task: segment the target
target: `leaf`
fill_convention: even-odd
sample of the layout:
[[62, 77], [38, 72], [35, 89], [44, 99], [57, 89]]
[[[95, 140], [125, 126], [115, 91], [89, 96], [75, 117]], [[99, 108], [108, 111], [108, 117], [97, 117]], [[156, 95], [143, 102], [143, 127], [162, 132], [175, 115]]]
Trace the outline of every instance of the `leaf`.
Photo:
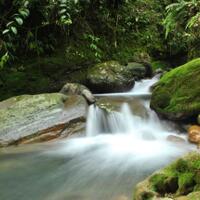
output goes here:
[[62, 14], [66, 12], [66, 9], [65, 8], [61, 10], [60, 9], [59, 14]]
[[64, 5], [63, 3], [59, 5], [62, 9], [63, 8], [67, 7], [65, 3]]
[[16, 35], [17, 35], [17, 31], [16, 27], [12, 26], [11, 27], [11, 31]]
[[18, 17], [15, 18], [15, 19], [18, 24], [21, 25], [23, 24], [23, 22], [22, 18]]
[[66, 15], [62, 15], [61, 18], [61, 20], [65, 20], [66, 19]]
[[14, 21], [12, 21], [6, 24], [7, 27], [14, 23]]
[[10, 30], [9, 29], [5, 29], [2, 33], [3, 34], [5, 34], [9, 32]]
[[20, 9], [19, 12], [24, 18], [29, 16], [30, 13], [28, 9], [22, 9], [24, 10]]
[[66, 19], [68, 20], [64, 20], [63, 23], [66, 25], [71, 25], [72, 24], [72, 20], [70, 19]]
[[24, 5], [26, 8], [29, 4], [29, 1], [25, 1]]

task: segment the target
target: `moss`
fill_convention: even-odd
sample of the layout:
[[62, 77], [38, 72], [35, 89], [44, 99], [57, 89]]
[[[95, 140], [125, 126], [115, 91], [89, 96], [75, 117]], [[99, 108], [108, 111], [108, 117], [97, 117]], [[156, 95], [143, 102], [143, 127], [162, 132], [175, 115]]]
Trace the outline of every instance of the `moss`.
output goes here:
[[188, 172], [190, 167], [189, 166], [187, 161], [181, 158], [181, 159], [178, 160], [175, 164], [174, 169], [176, 173], [183, 173]]
[[178, 182], [179, 189], [178, 190], [178, 194], [183, 195], [187, 194], [193, 191], [194, 190], [195, 182], [194, 178], [195, 176], [194, 172], [188, 172], [186, 173], [182, 173], [179, 175]]
[[[200, 95], [199, 90], [200, 90], [199, 86], [200, 80], [200, 57], [184, 65], [174, 69], [164, 75], [156, 86], [153, 91], [151, 102], [151, 107], [159, 113], [169, 117], [174, 116], [172, 117], [176, 118], [176, 114], [181, 119], [186, 118], [197, 115], [200, 111]], [[165, 98], [167, 98], [167, 103], [163, 103], [163, 101], [166, 102]]]
[[150, 181], [151, 183], [151, 185], [153, 189], [154, 190], [160, 193], [164, 193], [165, 191], [165, 181], [167, 177], [166, 175], [162, 174], [156, 174], [155, 176], [151, 177]]
[[[160, 197], [160, 196], [164, 197], [169, 196], [173, 198], [184, 195], [187, 195], [193, 192], [195, 192], [200, 191], [200, 171], [199, 167], [200, 159], [200, 154], [195, 152], [193, 152], [179, 159], [163, 169], [161, 171], [157, 172], [151, 176], [146, 180], [138, 185], [137, 190], [137, 197], [142, 195], [144, 191], [149, 191], [150, 194], [154, 194], [153, 198], [154, 197]], [[140, 185], [145, 185], [146, 187], [142, 189], [141, 190]], [[140, 195], [138, 193], [138, 190], [140, 193]]]
[[163, 196], [166, 194], [175, 193], [177, 191], [178, 187], [178, 178], [175, 176], [171, 176], [168, 174], [155, 174], [154, 176], [150, 178], [151, 186], [153, 190], [157, 192]]

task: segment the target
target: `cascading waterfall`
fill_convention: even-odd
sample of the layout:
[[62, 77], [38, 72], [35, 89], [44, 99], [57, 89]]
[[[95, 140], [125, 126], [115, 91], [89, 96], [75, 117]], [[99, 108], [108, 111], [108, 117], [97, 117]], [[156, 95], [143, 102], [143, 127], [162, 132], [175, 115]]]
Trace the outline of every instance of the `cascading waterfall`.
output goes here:
[[[156, 140], [157, 139], [161, 139], [165, 140], [170, 135], [177, 136], [177, 130], [173, 129], [173, 124], [159, 119], [155, 112], [149, 108], [149, 100], [143, 100], [142, 97], [150, 94], [150, 87], [158, 81], [158, 77], [154, 77], [153, 79], [144, 80], [140, 82], [136, 82], [135, 88], [128, 93], [132, 95], [133, 99], [135, 94], [138, 99], [138, 95], [142, 95], [140, 101], [142, 105], [145, 109], [148, 116], [145, 118], [141, 116], [134, 115], [134, 110], [132, 111], [128, 103], [122, 103], [121, 107], [120, 112], [113, 111], [107, 112], [97, 106], [93, 105], [90, 106], [87, 119], [87, 124], [86, 135], [90, 137], [91, 136], [96, 136], [102, 134], [128, 134], [136, 139], [145, 140], [152, 139]], [[103, 94], [99, 95], [96, 95], [100, 98], [107, 95], [112, 96], [114, 94]], [[184, 138], [184, 135], [180, 135], [178, 136]]]
[[[128, 93], [95, 95], [100, 99], [110, 97], [114, 105], [117, 102], [119, 109], [112, 111], [107, 111], [95, 105], [90, 106], [88, 113], [87, 128], [87, 136], [44, 144], [29, 145], [16, 148], [9, 148], [5, 151], [0, 149], [0, 177], [1, 199], [4, 200], [95, 200], [131, 200], [134, 186], [154, 171], [162, 167], [184, 153], [190, 151], [193, 147], [184, 140], [184, 135], [174, 128], [173, 124], [159, 119], [155, 113], [149, 107], [149, 101], [146, 97], [150, 95], [150, 87], [159, 79], [155, 76], [153, 79], [145, 80], [135, 83], [135, 88]], [[168, 137], [172, 135], [183, 139], [180, 143], [168, 141]]]

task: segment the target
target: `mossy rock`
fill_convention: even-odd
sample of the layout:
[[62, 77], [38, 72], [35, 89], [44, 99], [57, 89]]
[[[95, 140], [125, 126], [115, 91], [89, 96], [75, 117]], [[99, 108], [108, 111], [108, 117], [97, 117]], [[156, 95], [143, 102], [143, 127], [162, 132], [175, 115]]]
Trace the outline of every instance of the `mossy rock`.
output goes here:
[[125, 66], [116, 61], [106, 61], [108, 62], [101, 63], [96, 65], [88, 70], [87, 81], [87, 86], [94, 92], [100, 93], [109, 92], [121, 92], [130, 90], [134, 85], [134, 80], [143, 78], [147, 76], [149, 70], [148, 67], [144, 66], [143, 64], [132, 62]]
[[117, 92], [130, 90], [133, 87], [134, 83], [134, 79], [132, 75], [126, 70], [126, 66], [122, 66], [121, 64], [116, 61], [110, 61], [102, 63], [96, 65], [90, 69], [88, 71], [87, 79], [88, 81], [87, 86], [94, 92], [100, 93], [109, 92]]
[[164, 75], [153, 90], [151, 101], [151, 108], [155, 110], [159, 114], [169, 119], [176, 120], [182, 120], [189, 119], [196, 116], [200, 113], [200, 57], [172, 70]]
[[[184, 198], [188, 199], [188, 197], [193, 196], [200, 192], [200, 152], [192, 152], [177, 160], [168, 166], [161, 170], [156, 172], [145, 180], [137, 185], [136, 188], [134, 199], [135, 200], [158, 199], [164, 199], [164, 197], [170, 197], [173, 199], [184, 199]], [[150, 198], [144, 198], [144, 193], [152, 194]], [[198, 199], [193, 199], [196, 200]]]

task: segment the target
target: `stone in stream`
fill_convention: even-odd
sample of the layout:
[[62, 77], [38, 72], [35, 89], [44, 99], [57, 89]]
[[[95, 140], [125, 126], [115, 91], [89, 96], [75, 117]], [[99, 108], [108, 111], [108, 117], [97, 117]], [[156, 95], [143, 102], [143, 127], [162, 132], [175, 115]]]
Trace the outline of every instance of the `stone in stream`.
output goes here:
[[196, 118], [200, 112], [200, 58], [191, 61], [166, 73], [160, 80], [153, 89], [151, 101], [151, 108], [154, 109], [157, 113], [163, 117], [173, 120], [181, 121], [182, 120], [189, 120], [193, 118], [196, 119]]
[[116, 61], [106, 61], [108, 62], [101, 63], [96, 65], [88, 70], [87, 77], [87, 85], [89, 89], [91, 89], [92, 92], [99, 93], [116, 92], [120, 92], [127, 91], [133, 88], [136, 79], [138, 80], [144, 78], [148, 76], [150, 72], [149, 67], [150, 69], [149, 65], [147, 68], [145, 65], [138, 63], [132, 62], [134, 63], [129, 63], [127, 66], [123, 65]]
[[97, 104], [100, 108], [104, 108], [107, 110], [120, 112], [121, 111], [121, 107], [123, 103], [128, 103], [128, 104], [133, 114], [142, 118], [148, 118], [148, 112], [144, 105], [142, 103], [138, 98], [132, 97], [121, 96], [117, 97], [112, 97], [106, 96], [104, 97], [98, 97], [97, 100]]
[[82, 132], [85, 125], [86, 115], [86, 108], [87, 104], [84, 98], [81, 96], [76, 95], [72, 96], [66, 96], [62, 94], [56, 93], [50, 94], [28, 95], [19, 96], [10, 98], [10, 99], [0, 102], [0, 146], [5, 146], [13, 144], [39, 142], [49, 140], [54, 138], [67, 136], [73, 134]]
[[167, 139], [166, 137], [167, 141], [175, 143], [185, 143], [186, 142], [183, 138], [173, 135], [169, 135], [168, 137], [167, 135]]
[[194, 125], [190, 127], [188, 131], [188, 135], [189, 139], [190, 142], [200, 145], [200, 126], [196, 125]]
[[81, 95], [86, 99], [89, 104], [94, 104], [96, 100], [95, 99], [95, 98], [92, 93], [86, 86], [76, 83], [66, 83], [59, 92], [65, 95]]
[[199, 172], [200, 152], [192, 152], [177, 160], [168, 166], [161, 170], [157, 171], [149, 177], [143, 181], [139, 183], [136, 187], [134, 195], [134, 200], [145, 200], [149, 199], [156, 200], [192, 200], [192, 199], [196, 200], [200, 200], [200, 170]]
[[116, 61], [110, 61], [102, 63], [96, 65], [90, 69], [89, 69], [87, 77], [87, 82], [88, 82], [87, 86], [92, 90], [92, 92], [100, 93], [111, 92], [120, 92], [130, 90], [134, 85], [134, 77], [130, 74], [128, 70], [126, 70], [126, 67], [121, 65], [121, 64]]

